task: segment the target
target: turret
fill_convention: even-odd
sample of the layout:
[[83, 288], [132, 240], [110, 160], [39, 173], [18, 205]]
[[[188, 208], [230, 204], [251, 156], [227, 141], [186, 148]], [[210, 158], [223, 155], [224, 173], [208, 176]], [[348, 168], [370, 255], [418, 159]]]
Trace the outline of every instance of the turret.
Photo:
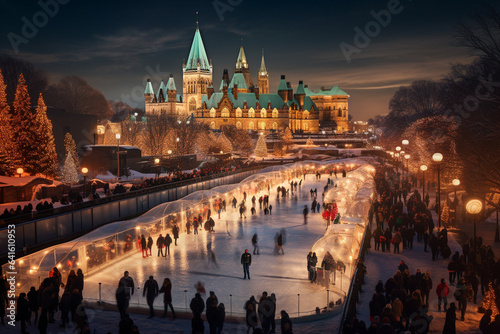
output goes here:
[[154, 97], [154, 93], [151, 81], [149, 80], [151, 79], [147, 79], [147, 81], [144, 93], [145, 101], [145, 103], [150, 103], [153, 101]]
[[207, 89], [207, 97], [209, 100], [214, 93], [214, 88], [213, 86], [209, 86]]
[[295, 94], [294, 95], [295, 98], [298, 102], [301, 109], [302, 109], [304, 104], [304, 100], [306, 95], [303, 84], [303, 82], [304, 81], [300, 80]]
[[170, 74], [170, 76], [167, 82], [166, 86], [167, 96], [168, 102], [176, 102], [177, 100], [177, 91], [174, 79], [173, 74]]
[[287, 85], [285, 79], [285, 75], [281, 75], [281, 79], [278, 86], [278, 95], [282, 98], [284, 102], [287, 102], [288, 100], [288, 90]]
[[293, 101], [293, 90], [291, 86], [291, 83], [290, 82], [286, 82], [287, 90], [287, 95], [288, 101]]
[[269, 76], [265, 65], [264, 56], [264, 50], [262, 50], [262, 55], [261, 64], [258, 75], [258, 82], [259, 92], [263, 94], [269, 94]]
[[165, 102], [165, 85], [163, 80], [162, 80], [157, 94], [156, 97], [157, 102], [160, 103]]

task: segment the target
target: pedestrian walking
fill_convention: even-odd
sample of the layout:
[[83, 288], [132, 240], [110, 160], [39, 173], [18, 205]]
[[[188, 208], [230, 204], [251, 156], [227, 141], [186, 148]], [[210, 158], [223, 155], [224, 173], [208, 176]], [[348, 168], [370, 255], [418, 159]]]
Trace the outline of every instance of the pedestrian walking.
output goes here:
[[254, 296], [251, 296], [249, 300], [245, 302], [244, 308], [246, 313], [247, 334], [251, 333], [250, 332], [250, 329], [252, 329], [252, 333], [254, 332], [254, 328], [258, 325], [258, 321], [256, 309], [257, 307], [257, 303]]
[[175, 246], [177, 246], [177, 240], [179, 237], [179, 227], [176, 225], [175, 224], [172, 230], [172, 231], [174, 238], [175, 242]]
[[446, 315], [445, 322], [443, 330], [443, 334], [456, 334], [456, 309], [455, 304], [453, 301], [450, 305], [449, 309], [446, 311]]
[[161, 253], [162, 257], [165, 257], [165, 255], [163, 251], [164, 243], [164, 238], [161, 233], [157, 239], [156, 244], [156, 245], [158, 249], [158, 255], [157, 255], [159, 258]]
[[253, 253], [255, 256], [255, 254], [259, 255], [259, 253], [258, 238], [257, 233], [255, 233], [252, 238], [251, 243], [252, 241], [252, 245], [254, 248]]
[[[152, 256], [152, 252], [153, 240], [151, 236], [149, 236], [147, 242], [147, 250], [146, 254], [147, 256]], [[149, 251], [149, 255], [148, 254]]]
[[193, 314], [193, 317], [196, 318], [196, 316], [201, 316], [201, 315], [205, 308], [205, 304], [199, 292], [198, 291], [195, 295], [195, 297], [191, 300], [190, 304], [190, 308]]
[[210, 296], [207, 298], [206, 303], [206, 318], [209, 325], [210, 330], [210, 334], [216, 334], [217, 324], [217, 314], [218, 300], [214, 292], [210, 290]]
[[172, 286], [171, 282], [169, 278], [165, 278], [162, 286], [159, 292], [160, 293], [164, 293], [164, 310], [163, 317], [167, 317], [168, 309], [169, 306], [170, 308], [174, 319], [176, 318], [175, 311], [172, 305], [172, 293], [171, 295]]
[[444, 311], [446, 311], [448, 302], [447, 301], [447, 297], [449, 293], [449, 287], [447, 283], [446, 285], [445, 279], [441, 279], [441, 281], [439, 285], [438, 285], [436, 289], [436, 293], [438, 297], [438, 310], [441, 311], [441, 305], [442, 301], [444, 305]]
[[221, 334], [222, 332], [225, 319], [225, 307], [223, 303], [220, 303], [217, 308], [216, 323], [216, 334]]
[[172, 243], [172, 239], [168, 233], [167, 233], [164, 239], [165, 251], [165, 256], [168, 255], [170, 255], [170, 244]]
[[[39, 296], [38, 292], [34, 286], [33, 285], [27, 295], [28, 301], [29, 301], [30, 317], [28, 318], [28, 322], [30, 322], [31, 317], [31, 313], [34, 313], [35, 317], [34, 321], [34, 325], [36, 325], [38, 321], [39, 298]], [[3, 323], [3, 318], [5, 314], [3, 296], [0, 296], [0, 315], [2, 318], [2, 325]]]
[[125, 270], [124, 276], [120, 279], [116, 293], [117, 305], [120, 313], [121, 319], [124, 319], [125, 314], [127, 309], [129, 305], [129, 301], [131, 297], [134, 293], [134, 283], [133, 278], [129, 276], [129, 272]]
[[144, 236], [145, 235], [141, 235], [140, 243], [141, 247], [142, 255], [143, 258], [147, 257], [147, 242]]
[[278, 254], [280, 253], [280, 249], [283, 256], [284, 255], [283, 242], [283, 237], [282, 233], [279, 233], [276, 239], [277, 253]]
[[[304, 224], [307, 224], [307, 216], [309, 212], [309, 210], [307, 206], [308, 205], [305, 205], [303, 211], [304, 220]], [[312, 192], [312, 189], [311, 190]]]
[[143, 290], [143, 297], [147, 295], [147, 303], [149, 307], [150, 311], [150, 315], [149, 318], [155, 317], [154, 316], [154, 306], [153, 308], [154, 301], [159, 292], [158, 284], [156, 280], [154, 280], [153, 276], [149, 276], [149, 279], [145, 282]]
[[246, 279], [248, 275], [248, 280], [249, 278], [250, 280], [249, 267], [250, 266], [252, 260], [251, 255], [248, 251], [248, 249], [245, 249], [245, 252], [242, 254], [241, 259], [241, 264], [243, 265], [244, 275], [244, 279]]
[[292, 325], [291, 319], [290, 318], [288, 314], [285, 310], [282, 310], [281, 313], [281, 333], [284, 334], [293, 334]]
[[84, 276], [83, 272], [81, 268], [80, 267], [77, 271], [77, 288], [79, 291], [80, 295], [82, 298], [83, 299], [84, 280]]

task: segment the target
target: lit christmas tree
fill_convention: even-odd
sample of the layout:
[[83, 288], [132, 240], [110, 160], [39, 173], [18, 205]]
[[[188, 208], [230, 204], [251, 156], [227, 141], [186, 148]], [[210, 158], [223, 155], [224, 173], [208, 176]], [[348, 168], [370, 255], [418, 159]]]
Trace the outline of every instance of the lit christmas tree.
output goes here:
[[485, 310], [491, 309], [493, 313], [492, 315], [492, 319], [498, 314], [500, 314], [500, 312], [498, 306], [496, 302], [496, 296], [495, 291], [491, 282], [490, 282], [488, 286], [488, 289], [485, 293], [483, 300], [481, 304], [481, 308]]
[[314, 146], [314, 144], [313, 140], [309, 137], [306, 142], [306, 146]]
[[442, 209], [441, 216], [441, 221], [444, 227], [449, 227], [451, 223], [450, 217], [450, 213], [449, 208], [446, 201], [445, 201]]
[[47, 109], [41, 93], [39, 94], [38, 104], [35, 116], [35, 126], [34, 130], [36, 134], [37, 140], [35, 153], [37, 157], [33, 160], [34, 167], [34, 171], [45, 175], [54, 177], [57, 172], [57, 156], [55, 146], [55, 142], [53, 134], [52, 122], [47, 118], [46, 109]]
[[69, 153], [66, 157], [61, 177], [61, 181], [67, 184], [74, 184], [78, 182], [78, 175], [77, 168], [71, 155]]
[[65, 152], [65, 156], [71, 155], [72, 157], [77, 170], [78, 170], [79, 166], [79, 158], [78, 156], [76, 144], [71, 134], [70, 133], [66, 133], [64, 139]]
[[267, 151], [267, 147], [265, 137], [264, 135], [260, 135], [260, 136], [257, 142], [254, 152], [255, 156], [260, 157], [267, 157], [268, 153]]
[[31, 103], [24, 77], [21, 73], [19, 79], [13, 104], [13, 108], [14, 112], [12, 120], [13, 138], [14, 149], [12, 151], [14, 168], [22, 167], [26, 173], [31, 173], [35, 172], [33, 162], [35, 158], [37, 147], [34, 145], [36, 142], [34, 127], [34, 116], [31, 110]]
[[12, 140], [12, 131], [11, 122], [10, 107], [7, 102], [6, 90], [6, 86], [1, 71], [0, 72], [0, 175], [11, 175], [14, 171], [14, 167], [12, 159], [12, 149], [13, 145]]
[[229, 153], [232, 151], [233, 147], [231, 143], [227, 137], [222, 133], [223, 134], [220, 134], [217, 140], [218, 147], [219, 145], [220, 147], [220, 151], [222, 151], [224, 153]]

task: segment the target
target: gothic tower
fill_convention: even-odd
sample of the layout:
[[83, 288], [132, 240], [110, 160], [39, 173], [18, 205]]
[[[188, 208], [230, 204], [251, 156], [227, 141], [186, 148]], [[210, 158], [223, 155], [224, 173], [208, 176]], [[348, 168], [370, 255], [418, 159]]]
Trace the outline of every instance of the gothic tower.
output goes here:
[[262, 94], [269, 94], [269, 76], [265, 65], [264, 56], [264, 50], [262, 50], [262, 57], [260, 69], [259, 68], [258, 81], [259, 93]]
[[187, 105], [187, 113], [189, 114], [193, 113], [202, 106], [202, 95], [207, 95], [207, 88], [212, 85], [212, 74], [213, 68], [211, 62], [209, 62], [204, 46], [199, 29], [197, 25], [187, 62], [182, 64], [183, 72], [183, 100]]
[[235, 65], [235, 69], [234, 73], [242, 73], [245, 79], [246, 84], [249, 90], [249, 91], [253, 91], [254, 84], [250, 74], [248, 62], [247, 62], [243, 46], [241, 46], [239, 52], [237, 60]]

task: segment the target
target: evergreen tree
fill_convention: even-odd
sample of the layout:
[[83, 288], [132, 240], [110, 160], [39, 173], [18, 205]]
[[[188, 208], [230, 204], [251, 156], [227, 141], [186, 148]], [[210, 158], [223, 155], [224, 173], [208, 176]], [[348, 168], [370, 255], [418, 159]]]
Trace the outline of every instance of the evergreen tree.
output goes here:
[[67, 154], [66, 157], [61, 177], [61, 181], [67, 184], [74, 184], [78, 182], [78, 173], [76, 165], [74, 163], [73, 156], [72, 158], [71, 154]]
[[313, 140], [309, 137], [306, 142], [306, 146], [314, 146], [314, 144]]
[[26, 173], [35, 173], [33, 162], [36, 158], [36, 141], [34, 129], [34, 116], [31, 110], [31, 102], [23, 75], [21, 73], [19, 80], [13, 104], [12, 132], [14, 137], [12, 155], [15, 168], [22, 167]]
[[285, 148], [287, 150], [289, 149], [289, 145], [290, 147], [293, 143], [293, 135], [290, 129], [287, 127], [284, 131], [282, 138], [284, 142]]
[[273, 148], [273, 154], [276, 156], [281, 157], [285, 156], [284, 143], [282, 140], [274, 143]]
[[33, 162], [34, 166], [34, 171], [45, 175], [54, 177], [57, 172], [57, 157], [53, 132], [52, 123], [48, 118], [46, 112], [47, 109], [41, 93], [39, 94], [38, 104], [35, 116], [35, 124], [34, 131], [36, 135], [36, 157]]
[[223, 153], [229, 153], [233, 150], [233, 146], [227, 137], [222, 133], [221, 133], [218, 138], [217, 141], [218, 146], [220, 146], [220, 151], [223, 151]]
[[450, 218], [450, 213], [447, 201], [445, 201], [442, 209], [441, 216], [441, 221], [445, 227], [449, 227], [451, 223]]
[[0, 175], [11, 175], [14, 171], [14, 167], [12, 159], [12, 152], [13, 142], [11, 122], [10, 107], [7, 102], [6, 87], [1, 70], [0, 72]]
[[497, 304], [497, 300], [494, 287], [493, 286], [491, 282], [488, 285], [488, 289], [485, 293], [481, 306], [485, 310], [491, 309], [493, 313], [492, 316], [493, 319], [497, 314], [500, 314], [498, 305]]
[[255, 148], [254, 152], [255, 156], [260, 157], [267, 157], [268, 154], [267, 149], [266, 140], [264, 135], [260, 135]]
[[71, 134], [69, 132], [65, 134], [64, 142], [65, 150], [65, 156], [71, 155], [73, 159], [74, 164], [77, 170], [79, 169], [79, 156], [78, 156], [76, 144]]

